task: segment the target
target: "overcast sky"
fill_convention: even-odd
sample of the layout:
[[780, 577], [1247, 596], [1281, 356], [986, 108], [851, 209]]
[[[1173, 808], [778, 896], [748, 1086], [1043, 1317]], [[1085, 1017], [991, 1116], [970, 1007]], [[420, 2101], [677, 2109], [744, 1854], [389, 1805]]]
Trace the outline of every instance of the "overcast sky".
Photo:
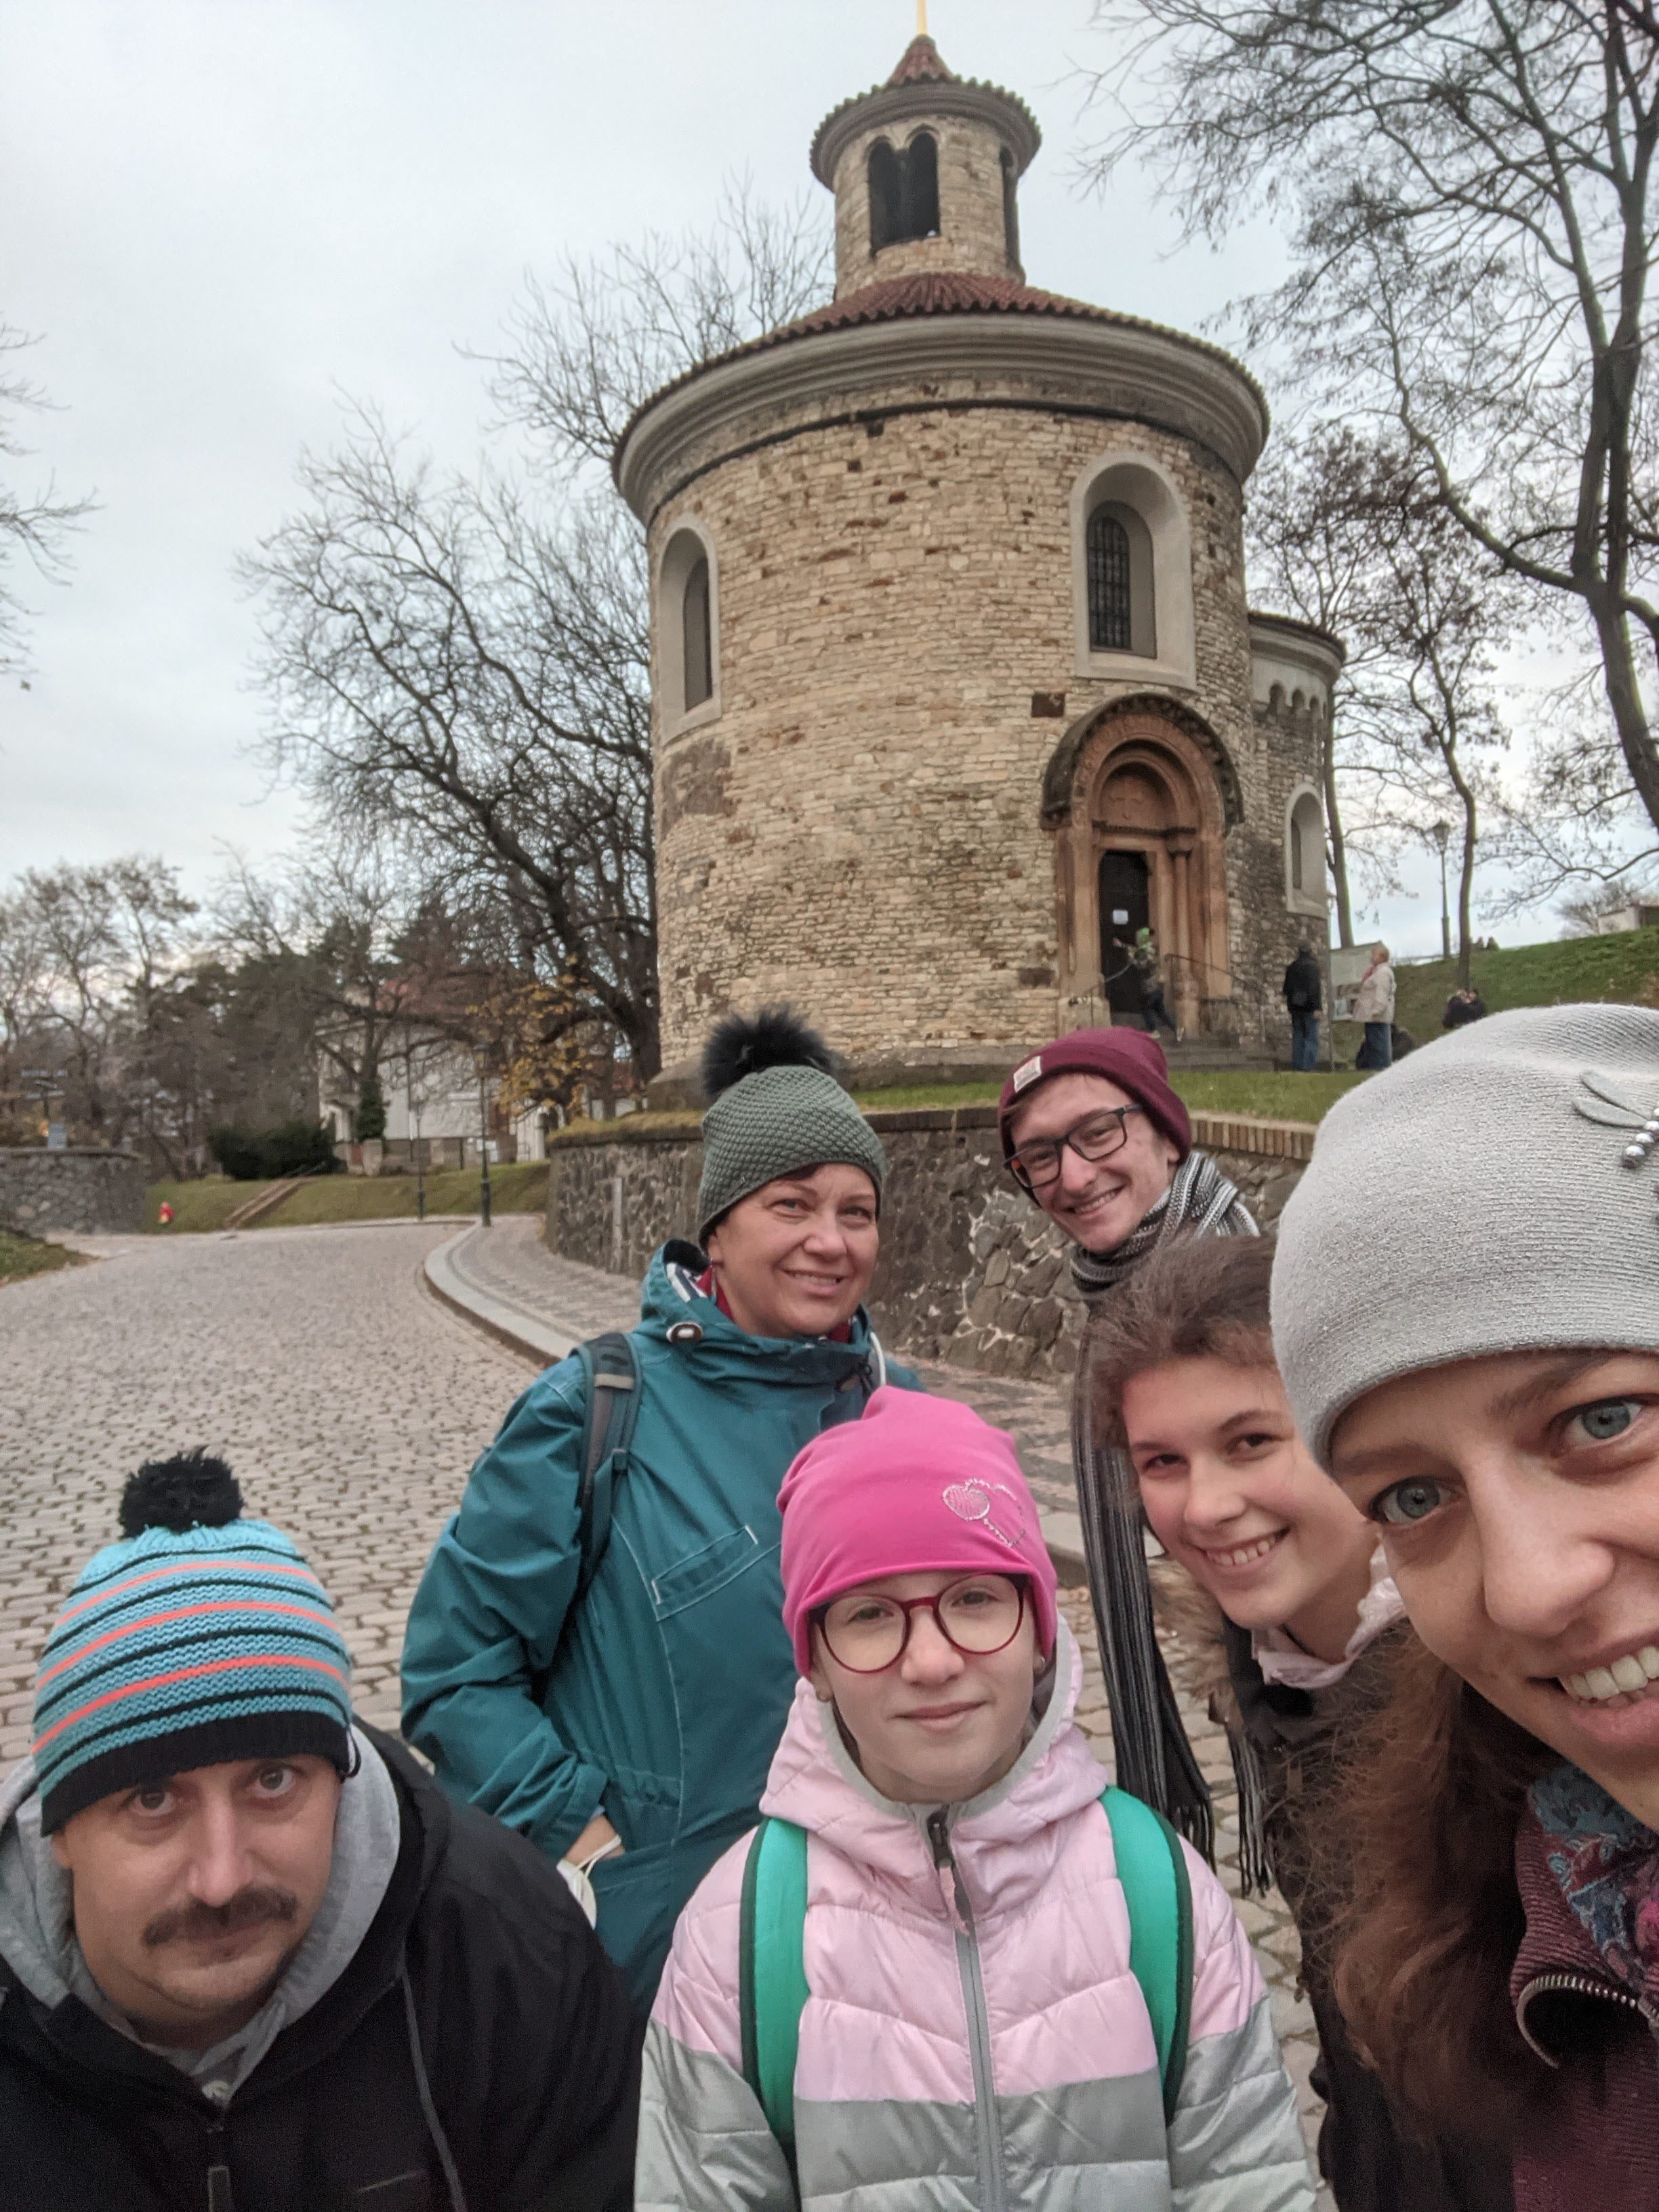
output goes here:
[[[489, 349], [529, 271], [645, 230], [696, 225], [714, 208], [726, 178], [748, 170], [763, 198], [818, 191], [805, 165], [811, 131], [830, 106], [888, 75], [915, 28], [906, 0], [24, 0], [0, 27], [0, 200], [12, 214], [0, 261], [0, 318], [40, 337], [28, 367], [57, 405], [27, 428], [39, 453], [9, 471], [97, 495], [66, 590], [35, 585], [30, 685], [0, 684], [0, 878], [24, 866], [160, 852], [205, 888], [229, 844], [261, 858], [291, 842], [299, 814], [290, 794], [269, 790], [252, 750], [261, 705], [248, 680], [256, 621], [232, 564], [290, 508], [296, 456], [336, 441], [343, 392], [374, 400], [448, 460], [466, 463], [487, 435], [482, 372], [459, 349]], [[1175, 222], [1130, 178], [1103, 201], [1079, 193], [1073, 161], [1090, 131], [1074, 65], [1104, 58], [1082, 0], [933, 0], [931, 27], [949, 64], [1019, 91], [1039, 117], [1045, 143], [1022, 188], [1022, 246], [1033, 283], [1190, 328], [1274, 273], [1273, 242], [1259, 234], [1220, 255], [1175, 248]], [[1437, 945], [1437, 883], [1430, 896], [1384, 908], [1383, 922], [1407, 951]]]

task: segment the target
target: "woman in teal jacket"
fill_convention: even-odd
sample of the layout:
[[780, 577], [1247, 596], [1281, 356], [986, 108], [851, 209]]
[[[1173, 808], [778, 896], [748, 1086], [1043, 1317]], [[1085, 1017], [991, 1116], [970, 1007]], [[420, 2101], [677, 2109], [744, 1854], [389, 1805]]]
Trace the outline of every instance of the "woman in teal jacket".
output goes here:
[[793, 1690], [793, 1661], [781, 1620], [777, 1488], [795, 1453], [824, 1427], [856, 1417], [881, 1382], [919, 1388], [913, 1375], [886, 1362], [860, 1305], [875, 1262], [884, 1159], [878, 1139], [830, 1073], [822, 1043], [791, 1019], [723, 1024], [705, 1059], [704, 1170], [698, 1206], [703, 1248], [671, 1243], [653, 1259], [631, 1343], [639, 1385], [636, 1424], [598, 1571], [580, 1601], [579, 1490], [586, 1409], [582, 1367], [574, 1356], [546, 1372], [521, 1396], [471, 1474], [460, 1508], [439, 1540], [410, 1612], [403, 1661], [404, 1729], [450, 1790], [520, 1830], [551, 1857], [591, 1862], [601, 1937], [647, 2008], [681, 1908], [726, 1845], [751, 1826]]

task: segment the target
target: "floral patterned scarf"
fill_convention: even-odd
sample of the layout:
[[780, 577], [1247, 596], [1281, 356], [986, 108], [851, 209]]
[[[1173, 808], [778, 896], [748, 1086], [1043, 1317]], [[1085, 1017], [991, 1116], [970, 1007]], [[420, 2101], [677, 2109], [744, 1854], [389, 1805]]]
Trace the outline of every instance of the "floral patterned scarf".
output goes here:
[[1545, 1834], [1547, 1863], [1572, 1911], [1593, 1942], [1610, 1975], [1648, 2008], [1659, 2004], [1659, 1838], [1574, 1765], [1564, 1763], [1535, 1783], [1529, 1792], [1530, 1806]]

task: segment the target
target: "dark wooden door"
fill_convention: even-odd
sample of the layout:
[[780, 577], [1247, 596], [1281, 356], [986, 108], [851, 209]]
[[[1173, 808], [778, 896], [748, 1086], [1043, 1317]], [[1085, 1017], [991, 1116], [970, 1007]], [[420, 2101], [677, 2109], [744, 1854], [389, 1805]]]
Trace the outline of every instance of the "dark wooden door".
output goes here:
[[1107, 1000], [1115, 1017], [1139, 1017], [1142, 1011], [1140, 982], [1130, 956], [1137, 931], [1150, 925], [1150, 872], [1146, 854], [1132, 851], [1109, 851], [1101, 854], [1098, 881], [1102, 972]]

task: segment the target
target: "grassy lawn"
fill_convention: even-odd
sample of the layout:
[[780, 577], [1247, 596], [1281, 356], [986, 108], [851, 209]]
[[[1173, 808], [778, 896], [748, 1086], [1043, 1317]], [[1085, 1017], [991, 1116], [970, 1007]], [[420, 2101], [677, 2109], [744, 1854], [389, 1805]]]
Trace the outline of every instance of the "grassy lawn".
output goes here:
[[[412, 1175], [373, 1177], [338, 1175], [301, 1186], [253, 1227], [391, 1218], [415, 1216], [416, 1207], [416, 1178]], [[501, 1213], [540, 1211], [545, 1204], [548, 1174], [546, 1163], [524, 1163], [491, 1168], [492, 1211]], [[427, 1212], [431, 1214], [477, 1212], [479, 1197], [479, 1174], [476, 1168], [429, 1171], [425, 1179]], [[258, 1186], [246, 1184], [235, 1187], [251, 1197]]]
[[[1605, 936], [1559, 940], [1473, 954], [1471, 980], [1492, 1013], [1520, 1006], [1583, 1000], [1619, 1001], [1659, 1005], [1659, 929], [1650, 928]], [[1455, 963], [1435, 962], [1398, 968], [1395, 1020], [1421, 1045], [1440, 1036], [1443, 1005], [1456, 984]], [[1352, 1060], [1360, 1038], [1357, 1024], [1338, 1024], [1335, 1041], [1338, 1060]]]
[[[1176, 1088], [1192, 1111], [1316, 1123], [1344, 1091], [1365, 1078], [1350, 1071], [1308, 1075], [1269, 1072], [1182, 1073], [1173, 1079]], [[859, 1103], [868, 1110], [904, 1110], [925, 1108], [951, 1108], [996, 1103], [1000, 1086], [975, 1084], [953, 1086], [898, 1087], [861, 1093]]]
[[146, 1230], [160, 1231], [159, 1206], [164, 1200], [171, 1203], [175, 1218], [162, 1234], [216, 1231], [222, 1226], [227, 1213], [254, 1195], [260, 1186], [255, 1183], [234, 1182], [220, 1176], [191, 1181], [157, 1182], [149, 1186], [146, 1196]]
[[[416, 1208], [416, 1179], [412, 1176], [372, 1177], [341, 1174], [300, 1186], [253, 1227], [415, 1217]], [[173, 1203], [175, 1218], [164, 1235], [222, 1230], [228, 1214], [253, 1197], [264, 1187], [256, 1182], [211, 1177], [192, 1182], [156, 1183], [147, 1193], [147, 1228], [159, 1230], [157, 1213], [163, 1198]], [[539, 1212], [545, 1204], [548, 1172], [546, 1163], [525, 1163], [491, 1169], [493, 1210], [499, 1212]], [[434, 1170], [426, 1176], [427, 1212], [433, 1214], [477, 1212], [480, 1180], [477, 1169]]]
[[55, 1244], [0, 1228], [0, 1286], [82, 1263], [83, 1256]]

